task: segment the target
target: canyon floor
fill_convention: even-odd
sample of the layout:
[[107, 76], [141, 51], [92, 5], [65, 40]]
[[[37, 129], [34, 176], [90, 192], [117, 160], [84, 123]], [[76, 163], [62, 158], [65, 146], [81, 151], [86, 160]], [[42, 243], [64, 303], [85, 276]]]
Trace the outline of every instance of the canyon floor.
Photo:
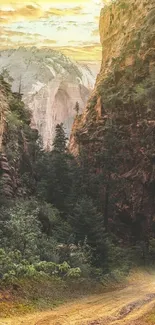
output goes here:
[[155, 325], [155, 312], [151, 319], [147, 315], [151, 314], [153, 309], [155, 311], [155, 275], [140, 275], [139, 279], [137, 278], [130, 280], [129, 284], [125, 288], [102, 294], [87, 297], [61, 306], [49, 311], [39, 312], [21, 317], [17, 317], [9, 319], [0, 319], [0, 325], [144, 325], [148, 324]]

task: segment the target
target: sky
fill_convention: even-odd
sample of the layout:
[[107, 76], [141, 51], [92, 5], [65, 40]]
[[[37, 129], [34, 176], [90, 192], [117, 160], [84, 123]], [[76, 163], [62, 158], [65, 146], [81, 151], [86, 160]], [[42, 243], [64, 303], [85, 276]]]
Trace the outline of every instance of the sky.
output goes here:
[[0, 0], [0, 49], [13, 48], [17, 48], [20, 46], [52, 47], [61, 51], [68, 56], [76, 60], [92, 60], [97, 61], [101, 59], [101, 47], [98, 27], [100, 11], [102, 6], [102, 0], [39, 0], [22, 0]]

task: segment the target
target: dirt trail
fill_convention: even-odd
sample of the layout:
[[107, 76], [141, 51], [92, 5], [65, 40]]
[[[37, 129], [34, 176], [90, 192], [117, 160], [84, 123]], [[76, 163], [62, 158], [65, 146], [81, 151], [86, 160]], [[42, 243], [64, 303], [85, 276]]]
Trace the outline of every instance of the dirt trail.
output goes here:
[[137, 280], [124, 289], [118, 290], [100, 295], [96, 295], [73, 302], [57, 308], [51, 311], [41, 312], [21, 317], [9, 319], [0, 319], [0, 325], [100, 325], [142, 325], [142, 321], [138, 321], [141, 317], [149, 312], [155, 305], [155, 276], [148, 276], [141, 279]]

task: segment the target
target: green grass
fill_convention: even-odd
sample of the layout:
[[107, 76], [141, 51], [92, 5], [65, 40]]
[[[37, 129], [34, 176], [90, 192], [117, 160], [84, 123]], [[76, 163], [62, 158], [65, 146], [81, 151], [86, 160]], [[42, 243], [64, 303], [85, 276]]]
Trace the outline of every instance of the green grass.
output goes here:
[[52, 309], [68, 301], [96, 293], [100, 293], [104, 291], [103, 285], [89, 280], [78, 280], [70, 281], [72, 280], [65, 281], [56, 278], [50, 279], [27, 279], [19, 280], [14, 284], [5, 285], [1, 286], [0, 291], [0, 317], [6, 317], [25, 314], [39, 310]]

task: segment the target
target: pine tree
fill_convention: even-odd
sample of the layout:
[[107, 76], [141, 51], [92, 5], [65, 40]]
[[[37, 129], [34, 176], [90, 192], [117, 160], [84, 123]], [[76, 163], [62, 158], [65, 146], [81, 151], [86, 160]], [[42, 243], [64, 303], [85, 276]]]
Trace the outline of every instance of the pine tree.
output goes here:
[[65, 215], [67, 211], [67, 200], [70, 195], [72, 187], [72, 175], [70, 167], [71, 163], [71, 157], [68, 151], [66, 142], [67, 140], [64, 129], [63, 128], [63, 124], [57, 124], [55, 132], [55, 137], [53, 143], [53, 148], [51, 152], [46, 154], [42, 160], [40, 167], [39, 165], [40, 180], [39, 184], [38, 189], [40, 193], [45, 199], [49, 203], [53, 204], [59, 211], [60, 209], [61, 214]]
[[59, 124], [56, 125], [55, 133], [55, 137], [53, 143], [53, 151], [61, 153], [65, 153], [67, 149], [66, 142], [67, 142], [67, 138], [65, 134], [64, 128], [63, 127], [63, 123]]
[[78, 116], [79, 113], [80, 107], [78, 102], [76, 102], [74, 109], [76, 112]]
[[79, 243], [84, 244], [84, 243], [87, 238], [87, 242], [90, 247], [91, 247], [93, 256], [93, 261], [97, 266], [101, 265], [104, 259], [105, 251], [104, 253], [105, 234], [102, 214], [98, 212], [96, 207], [94, 205], [92, 199], [86, 196], [81, 199], [77, 200], [77, 202], [73, 210], [72, 216], [69, 217], [69, 221], [73, 229], [75, 236], [76, 243]]

